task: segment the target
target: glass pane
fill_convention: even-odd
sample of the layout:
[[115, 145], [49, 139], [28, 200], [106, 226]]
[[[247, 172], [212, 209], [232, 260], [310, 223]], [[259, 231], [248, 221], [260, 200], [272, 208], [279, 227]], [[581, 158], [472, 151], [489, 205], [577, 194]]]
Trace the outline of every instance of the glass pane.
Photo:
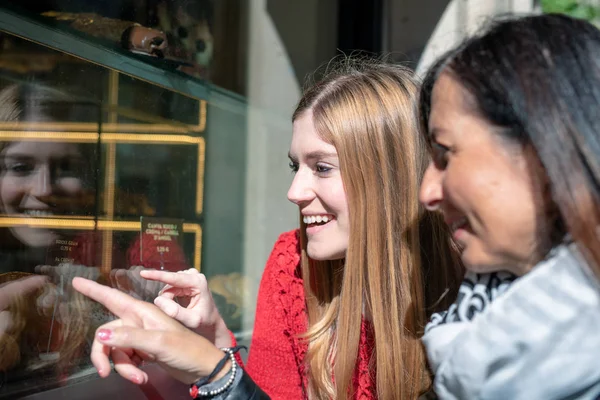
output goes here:
[[[158, 288], [139, 278], [142, 267], [176, 271], [195, 267], [205, 274], [220, 313], [240, 344], [250, 345], [258, 289], [265, 262], [278, 235], [298, 226], [298, 209], [285, 199], [291, 179], [287, 157], [291, 135], [290, 115], [301, 91], [298, 80], [335, 54], [337, 2], [288, 3], [277, 11], [255, 2], [230, 0], [123, 0], [87, 2], [72, 0], [5, 0], [0, 8], [0, 110], [7, 100], [1, 93], [14, 84], [49, 91], [52, 103], [36, 114], [19, 113], [16, 122], [0, 115], [0, 160], [7, 165], [0, 173], [0, 249], [0, 285], [22, 283], [18, 279], [35, 274], [51, 275], [51, 283], [22, 294], [1, 309], [9, 310], [14, 329], [0, 337], [0, 349], [11, 349], [0, 361], [0, 398], [83, 398], [189, 398], [185, 385], [168, 380], [151, 364], [156, 392], [148, 392], [114, 375], [101, 381], [89, 363], [89, 345], [95, 328], [112, 317], [101, 308], [76, 295], [69, 287], [73, 276], [86, 276], [151, 302]], [[11, 205], [1, 194], [11, 184], [38, 200], [37, 209]], [[23, 159], [35, 166], [8, 170], [12, 150], [25, 146]], [[30, 191], [50, 186], [51, 194], [41, 198]], [[34, 175], [33, 185], [9, 173]], [[10, 292], [10, 286], [0, 286], [0, 296]]]
[[196, 99], [185, 96], [169, 89], [162, 88], [129, 76], [119, 75], [118, 87], [119, 99], [118, 97], [119, 112], [118, 123], [142, 123], [157, 124], [163, 122], [159, 119], [168, 119], [167, 123], [174, 124], [178, 122], [191, 125], [198, 125], [203, 124], [204, 115], [201, 115], [201, 103]]
[[[0, 39], [3, 45], [0, 55], [0, 238], [0, 306], [9, 320], [0, 320], [0, 374], [0, 398], [12, 398], [58, 386], [73, 385], [81, 379], [97, 377], [89, 361], [90, 347], [96, 328], [112, 318], [102, 307], [79, 295], [70, 287], [73, 277], [82, 276], [119, 289], [146, 301], [153, 301], [160, 288], [159, 284], [140, 279], [139, 271], [144, 268], [178, 271], [190, 268], [201, 269], [202, 231], [204, 192], [206, 101], [70, 56], [7, 33], [2, 33]], [[35, 282], [35, 275], [49, 276], [49, 282]], [[226, 318], [228, 302], [221, 303]], [[28, 291], [18, 285], [34, 285]], [[15, 287], [16, 293], [2, 301]]]

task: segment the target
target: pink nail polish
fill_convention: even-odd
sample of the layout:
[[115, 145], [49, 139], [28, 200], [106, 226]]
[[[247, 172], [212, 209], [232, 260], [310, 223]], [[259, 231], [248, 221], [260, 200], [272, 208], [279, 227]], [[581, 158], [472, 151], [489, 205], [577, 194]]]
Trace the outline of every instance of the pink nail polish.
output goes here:
[[112, 335], [112, 331], [108, 329], [100, 329], [97, 333], [97, 335], [98, 339], [102, 341], [106, 341], [110, 340]]

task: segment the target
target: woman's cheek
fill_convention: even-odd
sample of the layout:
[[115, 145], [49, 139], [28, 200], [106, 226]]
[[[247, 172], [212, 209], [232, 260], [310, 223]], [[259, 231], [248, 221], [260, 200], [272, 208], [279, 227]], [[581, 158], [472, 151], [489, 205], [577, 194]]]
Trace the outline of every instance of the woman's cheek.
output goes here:
[[82, 191], [82, 184], [81, 179], [72, 177], [73, 178], [65, 178], [61, 179], [59, 183], [59, 187], [65, 192], [70, 195], [77, 194]]
[[12, 209], [18, 206], [24, 194], [24, 184], [21, 180], [8, 177], [3, 177], [0, 181], [0, 196], [2, 211], [7, 212], [15, 211]]

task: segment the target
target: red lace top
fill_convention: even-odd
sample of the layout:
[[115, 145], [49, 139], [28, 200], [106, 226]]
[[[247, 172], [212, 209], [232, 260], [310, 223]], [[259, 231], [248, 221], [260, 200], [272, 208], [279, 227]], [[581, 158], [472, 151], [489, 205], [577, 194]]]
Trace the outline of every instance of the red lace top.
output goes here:
[[[280, 399], [291, 400], [306, 398], [307, 383], [304, 359], [307, 347], [298, 336], [307, 330], [307, 317], [303, 283], [299, 268], [300, 252], [298, 230], [282, 234], [275, 244], [266, 266], [259, 289], [254, 329], [248, 361], [245, 369], [259, 386], [274, 400]], [[370, 371], [369, 365], [374, 346], [372, 331], [366, 321], [362, 325], [357, 367], [353, 379], [355, 399], [376, 399], [376, 388], [374, 372]]]

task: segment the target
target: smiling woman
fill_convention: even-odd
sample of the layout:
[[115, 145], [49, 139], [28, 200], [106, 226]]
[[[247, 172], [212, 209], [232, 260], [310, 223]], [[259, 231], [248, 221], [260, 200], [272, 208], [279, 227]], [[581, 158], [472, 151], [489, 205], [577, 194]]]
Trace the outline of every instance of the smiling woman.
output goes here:
[[505, 269], [519, 276], [528, 271], [548, 248], [548, 241], [541, 233], [548, 232], [545, 219], [539, 218], [538, 211], [543, 209], [543, 199], [539, 198], [538, 182], [543, 182], [543, 176], [539, 173], [539, 168], [532, 170], [531, 156], [519, 143], [503, 139], [498, 128], [472, 111], [473, 97], [448, 73], [440, 77], [433, 90], [429, 123], [433, 163], [427, 171], [421, 193], [421, 199], [431, 209], [440, 209], [451, 228], [453, 237], [462, 247], [462, 260], [472, 271], [485, 272]]
[[600, 355], [600, 284], [600, 118], [600, 31], [589, 23], [562, 15], [543, 15], [497, 21], [486, 31], [471, 38], [442, 57], [428, 73], [421, 90], [420, 107], [422, 122], [433, 156], [422, 183], [420, 198], [429, 210], [441, 210], [453, 231], [453, 236], [462, 247], [462, 258], [468, 271], [457, 300], [447, 311], [434, 315], [423, 338], [435, 377], [435, 390], [442, 399], [483, 398], [512, 399], [597, 399], [600, 392], [600, 373], [596, 365]]
[[[243, 369], [272, 399], [414, 399], [429, 391], [431, 381], [420, 339], [428, 315], [447, 306], [454, 298], [463, 271], [446, 225], [439, 214], [429, 212], [417, 202], [419, 184], [428, 160], [426, 145], [419, 132], [414, 106], [418, 89], [410, 70], [378, 61], [345, 60], [341, 65], [305, 91], [293, 116], [293, 130], [289, 156], [294, 179], [288, 192], [288, 199], [297, 205], [301, 220], [299, 229], [280, 235], [267, 262], [259, 290], [255, 325], [247, 366]], [[163, 282], [172, 286], [155, 301], [160, 308], [193, 329], [212, 329], [211, 344], [231, 343], [230, 336], [214, 329], [224, 324], [217, 312], [206, 314], [212, 303], [209, 292], [180, 273], [145, 274], [145, 277]], [[101, 358], [104, 366], [111, 348], [131, 354], [137, 350], [181, 355], [165, 364], [172, 368], [196, 366], [209, 371], [215, 368], [202, 360], [192, 359], [175, 336], [165, 335], [169, 348], [159, 341], [145, 342], [145, 348], [109, 337], [122, 330], [108, 323], [97, 334], [92, 358]], [[227, 398], [240, 380], [240, 369], [231, 367], [231, 373], [210, 384], [196, 368], [187, 371], [197, 379], [192, 393], [212, 387], [220, 388], [223, 398]], [[131, 363], [122, 362], [117, 371], [135, 383], [145, 382], [147, 376], [137, 369], [129, 373]], [[194, 295], [180, 295], [191, 304], [185, 309], [173, 301], [176, 292], [189, 293], [190, 284], [197, 287]], [[121, 297], [133, 314], [144, 311], [129, 298]], [[182, 315], [197, 314], [193, 323]], [[98, 290], [108, 295], [110, 290], [93, 285]], [[154, 336], [145, 324], [135, 324]]]
[[[50, 142], [18, 140], [0, 143], [0, 203], [3, 216], [26, 218], [42, 218], [56, 216], [83, 216], [92, 214], [92, 210], [82, 204], [81, 200], [85, 190], [92, 190], [93, 178], [94, 145], [52, 141]], [[75, 102], [59, 92], [29, 84], [17, 84], [4, 87], [0, 94], [0, 121], [7, 123], [49, 122], [56, 120], [63, 120], [75, 113], [84, 113], [98, 112], [95, 105]], [[21, 260], [18, 266], [11, 266], [4, 261], [1, 270], [9, 270], [14, 267], [24, 271], [32, 272], [35, 266], [47, 263], [47, 249], [51, 246], [59, 245], [58, 240], [68, 237], [68, 232], [59, 232], [54, 229], [17, 224], [10, 226], [10, 235], [4, 238], [3, 248], [26, 249], [14, 252], [32, 259], [28, 261]]]
[[312, 112], [308, 111], [294, 121], [291, 147], [289, 152], [294, 179], [288, 193], [288, 199], [298, 206], [302, 215], [302, 222], [306, 224], [307, 246], [307, 255], [314, 260], [330, 260], [343, 259], [348, 248], [349, 228], [348, 207], [340, 170], [340, 164], [336, 149], [332, 144], [325, 142], [315, 130]]
[[[417, 85], [408, 69], [379, 62], [346, 60], [305, 92], [293, 116], [293, 133], [289, 154], [294, 177], [287, 198], [299, 207], [301, 225], [297, 233], [283, 235], [273, 251], [261, 283], [249, 370], [259, 385], [276, 398], [414, 398], [428, 389], [429, 380], [418, 338], [427, 315], [453, 298], [461, 271], [445, 225], [438, 214], [426, 212], [416, 201], [420, 179], [427, 162], [425, 142], [420, 138], [414, 107]], [[281, 313], [281, 334], [277, 334], [267, 308]], [[282, 384], [292, 380], [296, 387]]]

